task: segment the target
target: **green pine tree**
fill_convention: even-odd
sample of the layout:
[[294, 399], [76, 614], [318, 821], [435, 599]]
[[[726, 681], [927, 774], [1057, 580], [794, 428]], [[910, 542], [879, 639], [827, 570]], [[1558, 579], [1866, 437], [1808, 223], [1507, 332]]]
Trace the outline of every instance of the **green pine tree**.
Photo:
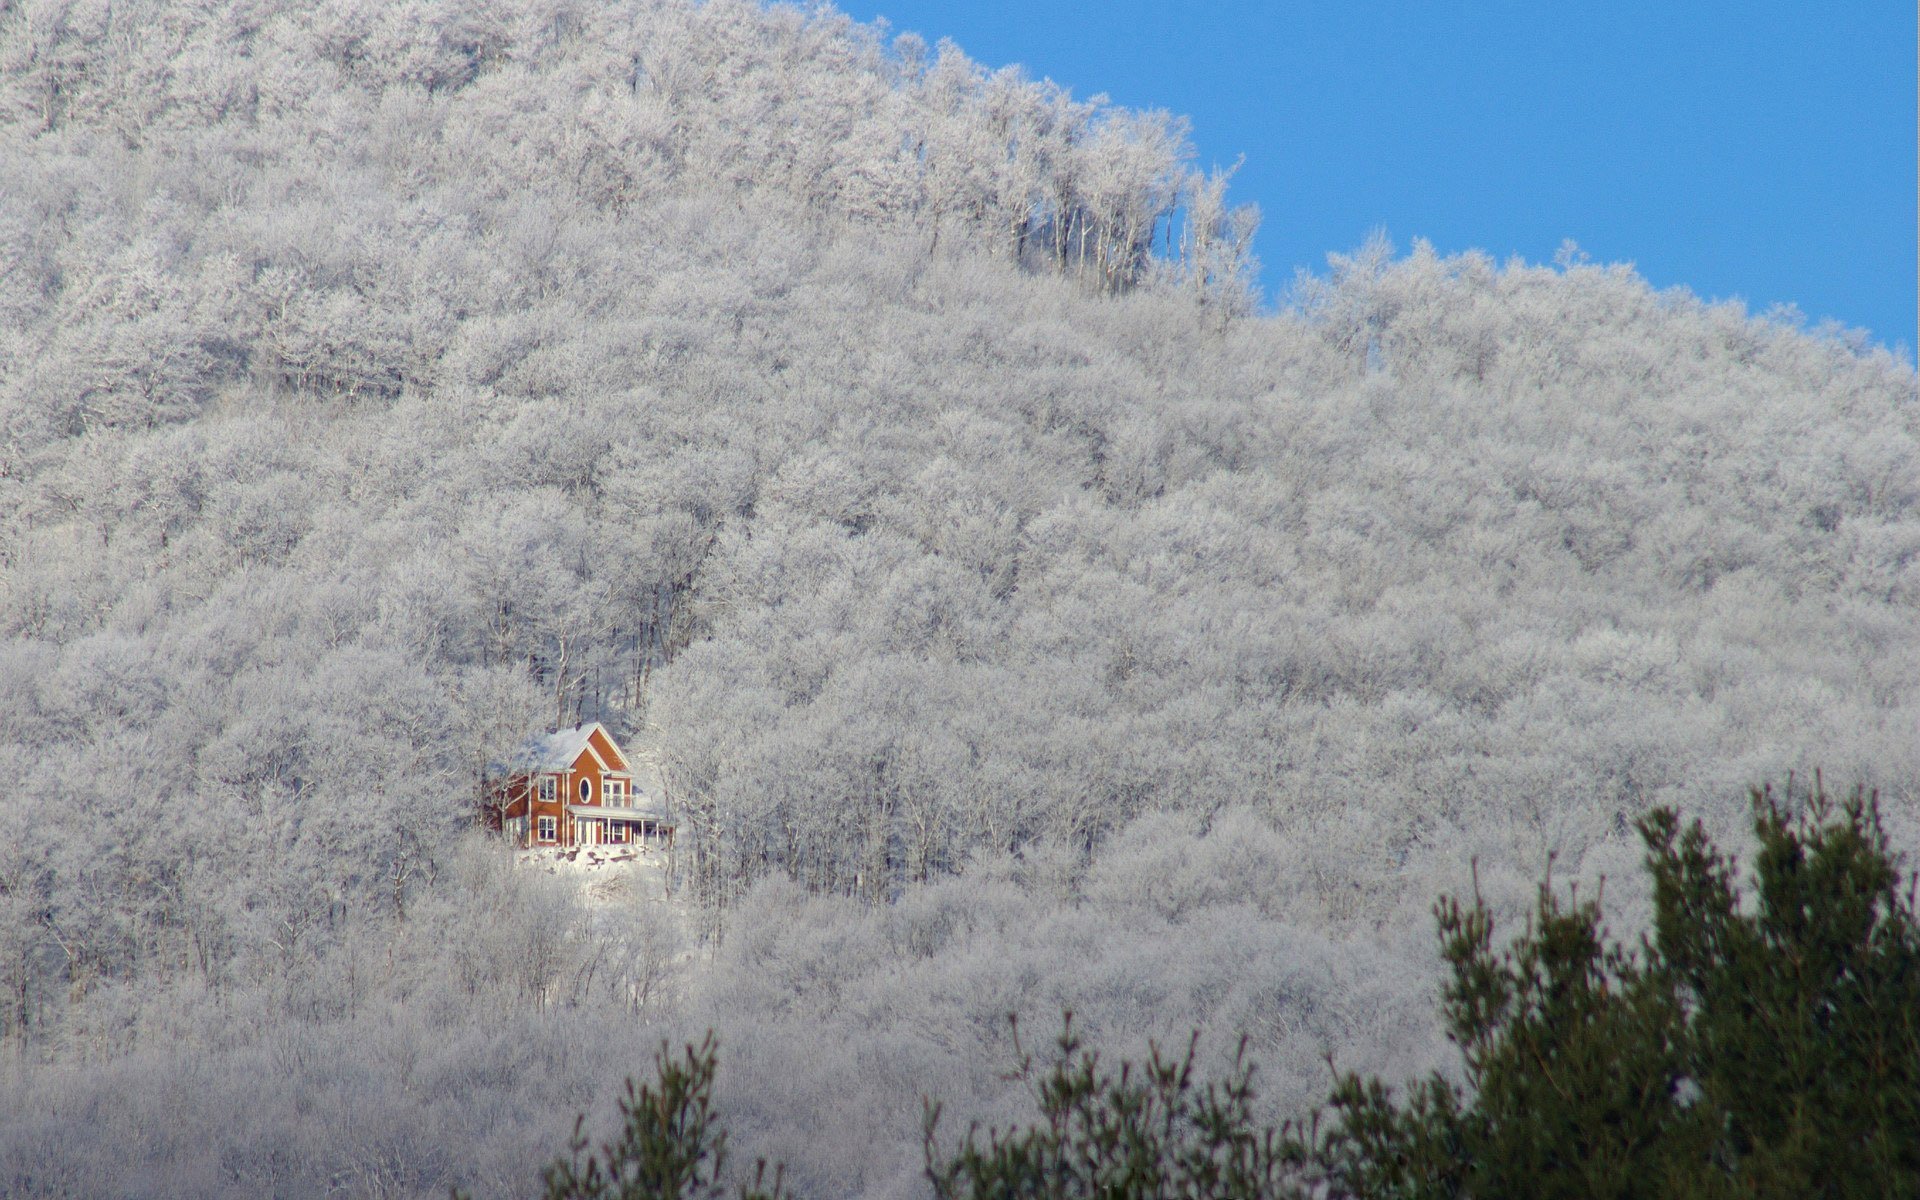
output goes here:
[[1083, 1047], [1067, 1014], [1052, 1066], [1040, 1072], [1031, 1056], [1020, 1050], [1017, 1075], [1031, 1087], [1041, 1121], [1025, 1129], [989, 1132], [984, 1145], [971, 1127], [954, 1153], [941, 1152], [936, 1138], [940, 1106], [928, 1102], [925, 1123], [926, 1170], [937, 1200], [1127, 1200], [1179, 1197], [1194, 1200], [1264, 1200], [1295, 1195], [1287, 1179], [1298, 1159], [1299, 1141], [1258, 1125], [1252, 1117], [1252, 1068], [1240, 1054], [1226, 1079], [1200, 1084], [1195, 1080], [1194, 1057], [1198, 1033], [1180, 1059], [1165, 1058], [1155, 1046], [1143, 1068], [1124, 1062], [1117, 1072], [1103, 1070], [1097, 1054]]
[[[699, 1046], [688, 1045], [676, 1059], [663, 1044], [656, 1056], [654, 1083], [637, 1083], [629, 1077], [619, 1107], [622, 1127], [614, 1139], [593, 1149], [582, 1131], [584, 1115], [577, 1119], [568, 1156], [556, 1160], [544, 1170], [544, 1200], [718, 1200], [727, 1192], [722, 1181], [727, 1163], [726, 1137], [711, 1099], [717, 1060], [716, 1040], [710, 1031]], [[778, 1168], [768, 1184], [765, 1164], [759, 1163], [751, 1183], [738, 1185], [738, 1200], [789, 1200]]]
[[1654, 885], [1655, 927], [1635, 954], [1607, 941], [1594, 902], [1560, 901], [1544, 886], [1530, 926], [1512, 946], [1495, 951], [1493, 922], [1484, 904], [1443, 901], [1436, 910], [1451, 977], [1443, 1002], [1447, 1026], [1465, 1061], [1465, 1088], [1437, 1076], [1413, 1086], [1402, 1104], [1379, 1082], [1345, 1076], [1334, 1093], [1332, 1131], [1318, 1149], [1335, 1190], [1366, 1197], [1789, 1197], [1920, 1196], [1920, 945], [1913, 899], [1887, 846], [1875, 798], [1857, 792], [1837, 805], [1817, 787], [1798, 803], [1755, 792], [1756, 856], [1750, 897], [1742, 893], [1737, 862], [1715, 850], [1697, 823], [1683, 831], [1675, 814], [1657, 809], [1640, 822]]

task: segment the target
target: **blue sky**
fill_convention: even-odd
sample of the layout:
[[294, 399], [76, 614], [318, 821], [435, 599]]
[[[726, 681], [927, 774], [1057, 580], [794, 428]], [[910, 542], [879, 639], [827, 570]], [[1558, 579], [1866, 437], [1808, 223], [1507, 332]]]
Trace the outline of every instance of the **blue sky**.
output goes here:
[[1914, 346], [1916, 319], [1915, 8], [1905, 0], [1871, 0], [1834, 6], [1774, 0], [1561, 1], [1436, 0], [1178, 4], [1047, 0], [845, 0], [842, 11], [936, 40], [945, 35], [990, 67], [1016, 62], [1085, 96], [1102, 91], [1125, 106], [1166, 108], [1190, 116], [1202, 165], [1245, 159], [1232, 193], [1265, 214], [1257, 247], [1269, 296], [1285, 292], [1299, 266], [1324, 272], [1326, 252], [1351, 250], [1380, 228], [1403, 250], [1421, 236], [1446, 253], [1474, 248], [1543, 263], [1569, 238], [1597, 262], [1631, 261], [1656, 286], [1686, 285], [1705, 298], [1742, 298], [1754, 312], [1793, 303], [1812, 321], [1830, 317], [1889, 346]]

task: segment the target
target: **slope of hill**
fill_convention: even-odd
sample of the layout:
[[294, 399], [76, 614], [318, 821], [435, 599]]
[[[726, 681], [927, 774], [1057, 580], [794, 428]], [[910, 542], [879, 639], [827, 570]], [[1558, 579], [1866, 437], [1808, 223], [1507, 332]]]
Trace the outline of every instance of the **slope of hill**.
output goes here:
[[[741, 1153], [785, 1156], [808, 1194], [913, 1194], [918, 1089], [937, 1087], [957, 1117], [1006, 1105], [1000, 1015], [1076, 1008], [1093, 1036], [1121, 1049], [1202, 1024], [1213, 1047], [1251, 1031], [1278, 1105], [1317, 1095], [1321, 1054], [1388, 1072], [1431, 1060], [1425, 904], [1476, 860], [1489, 895], [1520, 900], [1549, 853], [1573, 876], [1628, 875], [1630, 817], [1661, 801], [1738, 830], [1744, 785], [1802, 769], [1880, 786], [1902, 845], [1920, 846], [1920, 419], [1912, 375], [1886, 356], [1648, 287], [1628, 270], [1570, 260], [1551, 268], [1363, 248], [1269, 316], [1251, 311], [1246, 216], [1191, 167], [1177, 120], [1108, 109], [820, 14], [675, 0], [600, 5], [448, 3], [21, 5], [0, 9], [0, 737], [13, 833], [0, 852], [0, 1030], [10, 1045], [0, 1191], [215, 1193], [523, 1189], [544, 1149], [658, 1038], [717, 1024]], [[475, 768], [541, 725], [582, 715], [653, 740], [669, 761], [703, 947], [690, 964], [637, 912], [626, 936], [464, 841]]]

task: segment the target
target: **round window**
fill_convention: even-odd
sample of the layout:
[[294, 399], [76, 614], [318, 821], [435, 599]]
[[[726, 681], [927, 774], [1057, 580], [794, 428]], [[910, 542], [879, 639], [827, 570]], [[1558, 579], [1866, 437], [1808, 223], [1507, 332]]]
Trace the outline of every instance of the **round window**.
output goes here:
[[590, 779], [582, 778], [579, 784], [580, 795], [582, 802], [590, 802], [592, 791]]

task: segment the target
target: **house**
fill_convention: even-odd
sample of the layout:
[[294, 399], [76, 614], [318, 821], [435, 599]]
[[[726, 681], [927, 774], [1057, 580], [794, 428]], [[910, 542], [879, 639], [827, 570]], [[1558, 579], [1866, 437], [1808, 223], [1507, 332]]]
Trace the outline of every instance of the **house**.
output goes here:
[[594, 722], [535, 737], [504, 763], [489, 769], [482, 815], [488, 827], [504, 833], [519, 847], [566, 849], [584, 846], [629, 846], [671, 849], [675, 827], [667, 812], [658, 772], [650, 763], [632, 761], [602, 724]]

